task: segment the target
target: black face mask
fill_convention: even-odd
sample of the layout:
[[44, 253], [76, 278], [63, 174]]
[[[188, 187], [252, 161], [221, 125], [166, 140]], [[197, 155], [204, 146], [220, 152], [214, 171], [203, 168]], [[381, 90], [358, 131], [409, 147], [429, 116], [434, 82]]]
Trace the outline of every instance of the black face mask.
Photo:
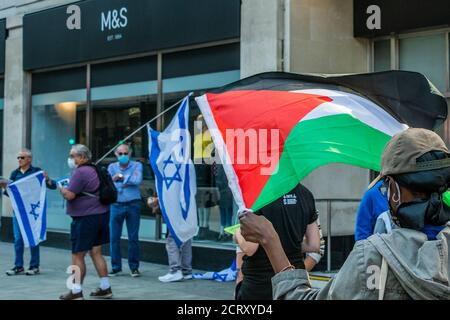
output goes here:
[[438, 226], [441, 226], [447, 223], [450, 219], [450, 208], [443, 203], [441, 195], [435, 192], [430, 195], [430, 198], [426, 199], [419, 199], [409, 202], [400, 204], [397, 208], [395, 216], [393, 216], [394, 220], [400, 227], [418, 230], [422, 230], [426, 224]]

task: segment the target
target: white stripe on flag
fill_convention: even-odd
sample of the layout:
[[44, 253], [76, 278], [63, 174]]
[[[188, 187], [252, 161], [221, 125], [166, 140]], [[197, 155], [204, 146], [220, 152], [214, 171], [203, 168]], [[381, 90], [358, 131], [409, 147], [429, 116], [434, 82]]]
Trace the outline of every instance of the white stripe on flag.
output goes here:
[[46, 239], [46, 186], [45, 179], [43, 175], [43, 170], [36, 173], [25, 177], [12, 183], [7, 186], [7, 192], [10, 198], [14, 213], [17, 220], [24, 243], [25, 247], [34, 247]]

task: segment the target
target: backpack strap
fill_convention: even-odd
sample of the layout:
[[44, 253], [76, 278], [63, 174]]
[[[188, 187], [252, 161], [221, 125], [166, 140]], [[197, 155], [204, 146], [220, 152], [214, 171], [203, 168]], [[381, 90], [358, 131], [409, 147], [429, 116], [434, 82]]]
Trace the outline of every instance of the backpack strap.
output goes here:
[[379, 284], [379, 293], [378, 300], [384, 300], [385, 289], [386, 285], [388, 269], [388, 265], [385, 258], [383, 256], [382, 258], [382, 262], [380, 275]]
[[98, 193], [101, 187], [101, 180], [100, 175], [98, 171], [97, 166], [91, 163], [86, 163], [81, 165], [78, 167], [85, 166], [93, 167], [97, 175], [99, 182], [99, 187], [92, 193], [86, 192], [82, 192], [78, 194], [76, 194], [76, 197], [88, 196], [90, 197], [99, 198], [99, 195], [94, 194], [97, 193]]

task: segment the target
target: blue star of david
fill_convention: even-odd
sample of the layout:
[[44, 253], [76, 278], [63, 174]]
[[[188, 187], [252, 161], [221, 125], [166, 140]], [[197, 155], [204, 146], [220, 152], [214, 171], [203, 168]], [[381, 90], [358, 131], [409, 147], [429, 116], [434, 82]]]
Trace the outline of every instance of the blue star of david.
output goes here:
[[223, 273], [223, 274], [216, 272], [214, 272], [213, 276], [213, 280], [219, 279], [224, 282], [226, 281], [227, 273]]
[[33, 216], [35, 220], [37, 220], [39, 216], [39, 215], [40, 214], [36, 213], [36, 209], [40, 207], [40, 201], [36, 204], [31, 204], [31, 210], [29, 214]]
[[[164, 166], [163, 167], [163, 180], [166, 184], [166, 188], [169, 189], [173, 182], [178, 181], [182, 181], [180, 173], [181, 164], [177, 164], [173, 162], [171, 154], [168, 159], [163, 161]], [[171, 176], [167, 176], [165, 172], [165, 169], [170, 165], [175, 167], [175, 173]]]

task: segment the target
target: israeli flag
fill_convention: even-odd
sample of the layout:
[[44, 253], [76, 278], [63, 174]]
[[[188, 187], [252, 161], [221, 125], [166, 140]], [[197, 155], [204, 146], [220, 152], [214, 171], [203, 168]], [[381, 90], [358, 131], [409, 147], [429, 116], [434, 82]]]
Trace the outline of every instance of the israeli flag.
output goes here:
[[194, 273], [193, 276], [194, 279], [207, 280], [212, 280], [220, 282], [225, 282], [236, 281], [237, 275], [236, 263], [236, 259], [234, 259], [231, 266], [228, 268], [218, 272], [208, 272], [201, 274], [203, 273]]
[[190, 156], [191, 148], [190, 135], [188, 130], [189, 108], [189, 97], [186, 97], [168, 127], [162, 132], [155, 131], [148, 125], [150, 163], [155, 175], [155, 184], [161, 212], [168, 229], [178, 246], [192, 238], [196, 235], [198, 231], [196, 199], [196, 192], [197, 190], [195, 169]]
[[7, 192], [10, 198], [16, 219], [18, 223], [25, 247], [35, 247], [41, 242], [46, 240], [46, 183], [42, 170], [38, 172], [20, 179], [12, 183], [7, 186]]

